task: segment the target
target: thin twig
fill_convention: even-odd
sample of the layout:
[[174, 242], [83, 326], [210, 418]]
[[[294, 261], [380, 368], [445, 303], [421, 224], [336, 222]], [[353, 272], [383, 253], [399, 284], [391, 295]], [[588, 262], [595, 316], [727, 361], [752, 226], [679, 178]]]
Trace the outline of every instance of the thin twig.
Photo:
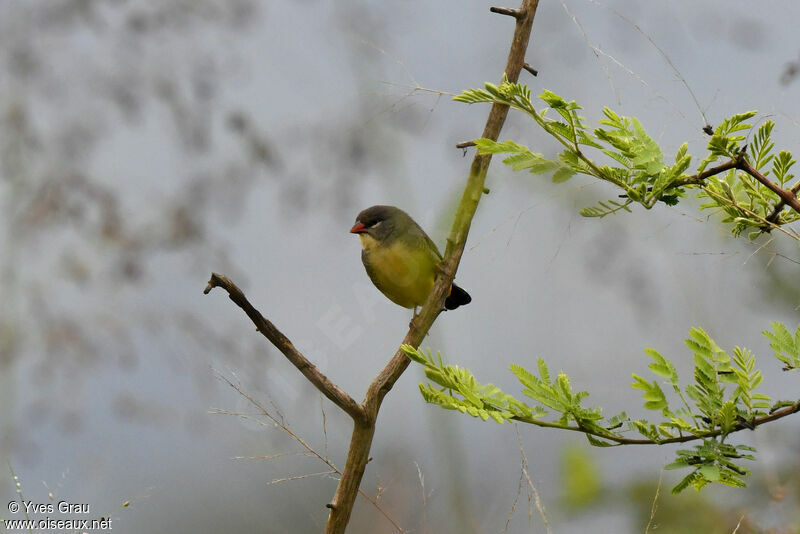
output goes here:
[[327, 428], [327, 422], [326, 413], [324, 407], [324, 401], [320, 396], [320, 406], [322, 417], [322, 425], [323, 429], [324, 441], [325, 459], [329, 459], [328, 441]]
[[795, 211], [800, 213], [800, 201], [798, 201], [795, 190], [785, 190], [767, 178], [756, 169], [743, 157], [739, 157], [737, 163], [737, 168], [749, 174], [776, 194], [785, 204], [789, 206]]
[[355, 420], [364, 420], [365, 414], [363, 407], [329, 379], [314, 365], [298, 351], [287, 337], [276, 328], [274, 324], [262, 316], [260, 312], [252, 306], [243, 293], [233, 282], [223, 275], [213, 273], [203, 293], [207, 294], [215, 287], [220, 287], [227, 291], [230, 299], [240, 307], [250, 318], [257, 328], [275, 347], [279, 349], [294, 366], [322, 393]]
[[764, 224], [763, 228], [768, 228], [775, 229], [783, 233], [793, 239], [800, 241], [800, 235], [793, 231], [788, 230], [782, 226], [772, 223], [768, 221], [760, 215], [745, 207], [740, 205], [734, 201], [717, 193], [705, 186], [703, 186], [703, 191], [710, 196], [723, 203], [727, 203], [751, 217], [760, 221]]
[[[538, 420], [534, 417], [513, 416], [511, 419], [541, 427], [554, 428], [579, 432], [601, 438], [619, 445], [661, 445], [675, 443], [682, 443], [719, 436], [723, 433], [721, 429], [712, 430], [694, 435], [687, 435], [659, 440], [628, 438], [608, 432], [599, 432], [584, 427], [565, 425]], [[755, 427], [791, 415], [800, 411], [800, 400], [791, 405], [780, 409], [770, 414], [745, 423], [739, 423], [725, 434], [728, 434], [746, 429], [751, 430]]]
[[339, 473], [333, 469], [328, 471], [320, 472], [301, 475], [296, 475], [288, 477], [272, 479], [267, 485], [272, 485], [284, 482], [298, 480], [313, 477], [337, 474]]
[[[583, 26], [576, 16], [572, 13], [566, 3], [562, 0], [561, 3], [563, 8], [567, 14], [572, 20], [582, 34], [585, 42], [590, 48], [599, 62], [601, 52], [598, 47], [595, 46], [590, 43], [588, 35]], [[617, 103], [621, 105], [621, 100], [617, 89], [614, 83], [607, 65], [604, 63], [600, 62], [601, 67], [603, 70], [609, 84], [616, 98]]]
[[507, 534], [510, 522], [514, 515], [519, 498], [521, 495], [522, 488], [524, 480], [524, 473], [520, 469], [520, 477], [518, 483], [518, 487], [517, 492], [506, 520], [505, 526], [501, 534]]
[[26, 520], [31, 521], [28, 512], [28, 507], [24, 506], [25, 500], [22, 491], [22, 486], [19, 478], [14, 471], [10, 460], [7, 458], [7, 464], [13, 480], [14, 481], [16, 493], [17, 493], [19, 498], [19, 502], [23, 505], [20, 507], [23, 508]]
[[427, 533], [427, 502], [428, 496], [425, 487], [424, 476], [420, 467], [416, 461], [414, 462], [418, 472], [418, 477], [420, 485], [422, 497], [422, 528], [423, 534]]
[[[337, 474], [341, 477], [342, 473], [329, 458], [323, 456], [314, 449], [303, 439], [296, 434], [280, 419], [279, 419], [268, 410], [256, 399], [241, 389], [240, 385], [235, 383], [215, 370], [217, 377], [226, 383], [255, 407], [266, 417], [298, 443], [307, 451], [309, 455], [315, 457], [327, 465], [332, 470], [332, 474]], [[405, 533], [406, 531], [396, 523], [378, 503], [378, 501], [359, 488], [358, 493], [375, 507], [393, 526], [399, 533]], [[265, 423], [246, 414], [233, 413], [222, 410], [213, 410], [211, 413], [234, 415], [247, 419], [255, 420], [259, 422], [263, 425]], [[313, 475], [304, 475], [304, 477]]]
[[[783, 229], [776, 223], [783, 208], [788, 205], [798, 213], [800, 213], [800, 202], [797, 197], [797, 193], [800, 192], [800, 182], [790, 189], [785, 190], [770, 180], [751, 165], [742, 153], [735, 158], [697, 174], [675, 181], [672, 186], [695, 185], [702, 185], [708, 177], [734, 169], [740, 170], [752, 176], [758, 181], [777, 195], [780, 200], [774, 207], [771, 213], [765, 218], [753, 213], [757, 218], [763, 221], [765, 229], [774, 228]], [[735, 206], [744, 211], [749, 211], [739, 205]], [[783, 231], [788, 235], [797, 238], [785, 230]], [[703, 189], [710, 194], [707, 188]]]
[[673, 187], [680, 187], [686, 185], [700, 185], [709, 177], [736, 168], [736, 163], [733, 159], [729, 161], [721, 164], [701, 172], [676, 181], [673, 183]]
[[458, 94], [450, 92], [437, 89], [428, 88], [421, 86], [417, 84], [414, 85], [402, 84], [394, 82], [385, 81], [381, 81], [380, 83], [391, 86], [403, 88], [409, 90], [409, 93], [405, 96], [410, 96], [417, 92], [425, 92], [434, 94], [438, 96], [447, 96], [454, 97]]
[[663, 472], [665, 471], [662, 469], [659, 474], [658, 484], [656, 490], [651, 508], [649, 520], [646, 529], [645, 534], [649, 534], [657, 509], [657, 504], [662, 484]]
[[529, 512], [529, 522], [532, 518], [531, 495], [533, 495], [533, 501], [546, 528], [546, 533], [551, 534], [551, 530], [540, 496], [531, 479], [529, 471], [529, 466], [527, 457], [525, 453], [521, 434], [518, 425], [515, 425], [518, 441], [520, 446], [520, 450], [522, 461], [522, 472], [527, 480], [528, 488]]
[[501, 7], [490, 7], [490, 11], [493, 13], [500, 14], [512, 17], [519, 20], [524, 16], [524, 12], [520, 9], [509, 8]]
[[525, 70], [534, 76], [538, 76], [538, 71], [529, 64], [526, 61], [523, 65], [523, 69]]
[[651, 36], [646, 33], [639, 25], [625, 15], [614, 8], [608, 7], [595, 0], [588, 0], [596, 5], [606, 7], [614, 12], [614, 14], [629, 24], [650, 42], [652, 46], [656, 49], [688, 91], [697, 109], [700, 114], [704, 124], [709, 124], [705, 114], [701, 107], [697, 97], [691, 87], [670, 58]]
[[[312, 457], [313, 455], [307, 452], [296, 452], [294, 453], [278, 453], [270, 455], [246, 456], [236, 456], [230, 458], [233, 460], [269, 460], [287, 456], [297, 456]], [[227, 412], [220, 410], [216, 410], [209, 413], [231, 415], [239, 417], [243, 414], [232, 412]]]

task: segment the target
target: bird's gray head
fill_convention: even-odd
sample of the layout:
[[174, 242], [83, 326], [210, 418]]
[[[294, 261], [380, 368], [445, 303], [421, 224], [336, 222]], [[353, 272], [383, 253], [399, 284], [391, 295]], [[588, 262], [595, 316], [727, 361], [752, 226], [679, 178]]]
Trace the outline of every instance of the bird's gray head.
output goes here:
[[400, 225], [412, 219], [403, 211], [396, 207], [383, 205], [376, 205], [361, 211], [356, 218], [355, 224], [349, 232], [359, 234], [366, 234], [379, 242], [383, 242], [392, 235], [392, 232]]

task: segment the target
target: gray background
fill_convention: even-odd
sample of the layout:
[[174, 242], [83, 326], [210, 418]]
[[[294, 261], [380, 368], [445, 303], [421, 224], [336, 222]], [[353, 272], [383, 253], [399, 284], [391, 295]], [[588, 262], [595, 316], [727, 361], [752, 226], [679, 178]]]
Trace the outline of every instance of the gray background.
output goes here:
[[[241, 382], [242, 389], [282, 414], [293, 430], [324, 451], [321, 405], [325, 407], [329, 456], [342, 466], [351, 427], [260, 335], [221, 291], [201, 294], [211, 270], [224, 273], [332, 379], [358, 399], [405, 334], [410, 312], [388, 302], [371, 286], [360, 263], [358, 240], [347, 232], [358, 210], [378, 202], [402, 206], [442, 245], [471, 160], [453, 146], [480, 135], [489, 107], [453, 103], [449, 94], [499, 79], [514, 25], [481, 2], [139, 1], [0, 1], [0, 137], [2, 145], [0, 324], [0, 453], [19, 475], [25, 497], [38, 502], [63, 499], [91, 505], [92, 517], [112, 516], [115, 532], [320, 532], [336, 482], [327, 475], [269, 484], [274, 479], [326, 471], [281, 430], [208, 411], [254, 412], [215, 372]], [[647, 373], [643, 347], [657, 347], [688, 379], [692, 361], [682, 342], [691, 326], [703, 326], [723, 347], [747, 346], [759, 355], [767, 390], [779, 398], [797, 398], [797, 378], [780, 372], [761, 333], [774, 320], [797, 324], [797, 247], [778, 234], [754, 243], [733, 237], [694, 201], [596, 220], [579, 217], [577, 210], [618, 192], [580, 176], [560, 185], [538, 176], [513, 173], [494, 161], [457, 278], [473, 297], [472, 305], [440, 316], [425, 344], [511, 394], [520, 391], [507, 365], [533, 366], [540, 356], [607, 412], [644, 416], [638, 391], [629, 388], [631, 372]], [[699, 162], [706, 141], [701, 126], [751, 108], [776, 121], [776, 145], [792, 149], [800, 139], [797, 81], [780, 79], [798, 52], [795, 26], [800, 10], [793, 1], [746, 2], [568, 2], [541, 1], [527, 58], [540, 76], [521, 75], [536, 94], [546, 88], [580, 103], [590, 123], [597, 123], [604, 105], [639, 118], [669, 156], [685, 140]], [[520, 448], [513, 426], [486, 423], [424, 404], [418, 393], [421, 369], [412, 365], [385, 401], [363, 485], [404, 528], [418, 532], [501, 532], [514, 500], [520, 475]], [[588, 447], [579, 435], [520, 427], [532, 474], [554, 532], [643, 532], [645, 527], [619, 499], [584, 514], [561, 510], [560, 456], [564, 446]], [[590, 450], [611, 490], [639, 477], [657, 478], [674, 447]], [[739, 438], [760, 449], [754, 477], [770, 478], [797, 444], [797, 422], [788, 420]], [[747, 491], [717, 489], [708, 493], [768, 526], [790, 506], [749, 507]], [[512, 114], [502, 135], [552, 156], [558, 148], [523, 117]], [[357, 501], [351, 532], [392, 532], [390, 526], [365, 500]], [[523, 496], [508, 532], [545, 532], [537, 514], [529, 524]], [[0, 476], [0, 503], [15, 497], [11, 474]], [[665, 52], [695, 94], [698, 103], [650, 40]], [[275, 459], [235, 459], [285, 454]]]

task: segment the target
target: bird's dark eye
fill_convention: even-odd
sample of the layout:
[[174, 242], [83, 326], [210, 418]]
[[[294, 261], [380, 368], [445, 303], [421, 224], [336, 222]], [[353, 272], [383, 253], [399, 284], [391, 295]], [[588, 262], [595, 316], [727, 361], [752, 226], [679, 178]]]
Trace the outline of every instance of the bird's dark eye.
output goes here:
[[370, 228], [376, 228], [384, 221], [380, 221], [380, 220], [373, 223], [368, 227]]

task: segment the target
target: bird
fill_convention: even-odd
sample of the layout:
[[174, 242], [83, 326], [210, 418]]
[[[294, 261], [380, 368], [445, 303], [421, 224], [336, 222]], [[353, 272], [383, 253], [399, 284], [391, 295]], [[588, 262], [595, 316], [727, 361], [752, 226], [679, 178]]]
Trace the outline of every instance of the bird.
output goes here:
[[[416, 318], [416, 308], [423, 305], [433, 287], [442, 257], [436, 245], [418, 224], [405, 212], [397, 207], [385, 205], [376, 205], [363, 210], [358, 214], [350, 232], [359, 236], [362, 247], [362, 261], [369, 277], [375, 286], [394, 303], [413, 310]], [[472, 301], [471, 296], [466, 291], [453, 283], [444, 304], [446, 310], [453, 310]]]

